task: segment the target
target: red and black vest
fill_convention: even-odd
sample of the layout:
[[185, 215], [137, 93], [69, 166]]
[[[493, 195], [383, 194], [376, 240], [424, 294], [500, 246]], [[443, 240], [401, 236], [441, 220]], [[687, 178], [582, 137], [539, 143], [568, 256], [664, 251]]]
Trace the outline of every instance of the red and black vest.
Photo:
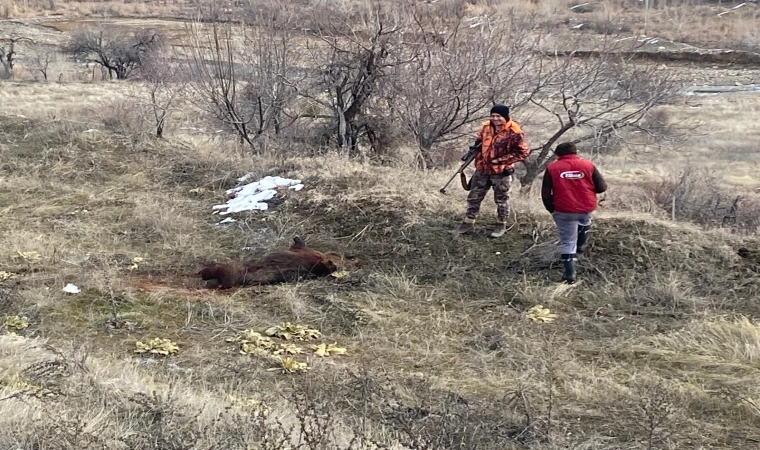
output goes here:
[[591, 213], [597, 208], [597, 199], [593, 176], [595, 167], [591, 161], [582, 159], [576, 154], [562, 155], [555, 161], [549, 164], [547, 168], [548, 174], [551, 176], [554, 208], [555, 212], [570, 213]]

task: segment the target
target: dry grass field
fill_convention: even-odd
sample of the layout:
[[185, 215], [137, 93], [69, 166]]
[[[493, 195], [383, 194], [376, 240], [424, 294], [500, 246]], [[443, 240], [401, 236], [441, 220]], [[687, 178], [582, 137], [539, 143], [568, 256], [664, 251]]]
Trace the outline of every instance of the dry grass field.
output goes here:
[[[536, 191], [513, 194], [509, 232], [498, 241], [487, 237], [488, 226], [495, 220], [491, 196], [486, 198], [476, 235], [453, 234], [465, 210], [465, 192], [455, 182], [444, 195], [437, 191], [455, 169], [415, 170], [405, 146], [382, 165], [334, 151], [311, 154], [276, 143], [256, 155], [229, 135], [193, 132], [212, 123], [182, 99], [161, 140], [151, 137], [151, 127], [133, 106], [141, 81], [99, 81], [63, 59], [49, 82], [33, 81], [21, 60], [18, 79], [0, 81], [0, 440], [2, 449], [530, 449], [760, 449], [760, 238], [760, 155], [759, 92], [680, 96], [656, 112], [689, 132], [687, 139], [663, 146], [619, 147], [591, 156], [611, 185], [596, 215], [588, 253], [579, 262], [579, 284], [560, 286], [556, 230]], [[287, 247], [294, 236], [304, 236], [309, 246], [359, 258], [339, 277], [220, 291], [206, 289], [193, 274], [208, 263], [243, 260]], [[302, 180], [303, 190], [280, 190], [268, 210], [231, 214], [237, 221], [225, 225], [213, 210], [248, 173], [256, 179], [269, 175]], [[669, 64], [686, 86], [759, 84], [760, 71], [752, 66]], [[320, 331], [313, 341], [271, 339], [306, 370], [282, 364], [256, 348], [257, 333], [287, 322]], [[536, 110], [527, 105], [514, 113], [530, 139], [543, 139]], [[137, 342], [169, 338], [177, 347], [169, 356], [135, 353]], [[91, 4], [60, 2], [54, 5], [72, 21]], [[536, 2], [531, 5], [549, 16], [566, 14], [564, 2]], [[319, 357], [310, 345], [333, 344], [347, 352]], [[726, 205], [741, 195], [733, 222], [725, 223]], [[12, 3], [20, 17], [33, 15], [35, 5]], [[539, 304], [555, 315], [544, 322], [531, 314]], [[58, 46], [74, 28], [63, 27], [48, 42]], [[120, 5], [139, 15], [153, 7], [149, 3]], [[653, 20], [684, 13], [679, 7], [657, 12]], [[71, 283], [79, 292], [63, 291]]]

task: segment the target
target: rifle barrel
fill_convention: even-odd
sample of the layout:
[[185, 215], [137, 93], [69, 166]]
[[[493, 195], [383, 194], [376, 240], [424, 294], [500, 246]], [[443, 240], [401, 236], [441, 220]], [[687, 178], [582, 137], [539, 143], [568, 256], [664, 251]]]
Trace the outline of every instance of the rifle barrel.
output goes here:
[[444, 186], [439, 189], [439, 192], [444, 193], [446, 188], [454, 179], [458, 174], [463, 173], [464, 169], [473, 161], [479, 148], [480, 148], [481, 143], [479, 139], [474, 145], [470, 147], [468, 151], [461, 159], [462, 163], [459, 168], [452, 176]]
[[460, 173], [461, 169], [460, 170], [460, 171], [455, 172], [449, 180], [444, 185], [444, 186], [439, 189], [439, 192], [444, 193], [447, 186], [453, 181], [456, 176]]

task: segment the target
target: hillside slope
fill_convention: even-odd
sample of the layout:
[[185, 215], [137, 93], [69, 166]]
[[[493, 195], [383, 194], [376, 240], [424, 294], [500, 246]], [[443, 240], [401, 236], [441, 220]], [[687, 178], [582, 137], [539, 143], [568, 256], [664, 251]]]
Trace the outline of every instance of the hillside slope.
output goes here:
[[[29, 327], [14, 329], [8, 321], [0, 347], [0, 448], [232, 448], [276, 448], [277, 435], [297, 441], [296, 448], [375, 448], [369, 441], [418, 448], [605, 448], [754, 448], [760, 440], [760, 392], [758, 388], [760, 241], [600, 209], [587, 257], [579, 263], [579, 285], [558, 286], [554, 226], [532, 197], [514, 199], [515, 212], [505, 239], [489, 240], [485, 227], [494, 214], [488, 197], [477, 236], [460, 237], [453, 234], [464, 207], [464, 192], [455, 188], [447, 197], [436, 192], [449, 174], [371, 166], [333, 156], [314, 158], [253, 157], [207, 143], [139, 143], [67, 122], [45, 122], [0, 117], [1, 270], [8, 273], [0, 283], [0, 311], [27, 319]], [[219, 292], [204, 290], [192, 274], [205, 263], [244, 259], [287, 246], [294, 235], [304, 236], [311, 247], [358, 256], [361, 266], [349, 268], [347, 277]], [[347, 355], [320, 358], [308, 350], [293, 357], [312, 366], [306, 373], [281, 374], [269, 358], [240, 353], [240, 346], [227, 340], [246, 330], [262, 331], [285, 321], [319, 329], [323, 341], [347, 348]], [[268, 210], [236, 215], [237, 222], [221, 225], [211, 209], [248, 173], [301, 179], [305, 189], [279, 192]], [[180, 350], [167, 358], [134, 354], [135, 341], [169, 337]], [[557, 319], [546, 323], [529, 320], [526, 312], [537, 304], [550, 309]], [[262, 401], [282, 419], [260, 417]], [[74, 295], [61, 291], [70, 282], [82, 290]]]

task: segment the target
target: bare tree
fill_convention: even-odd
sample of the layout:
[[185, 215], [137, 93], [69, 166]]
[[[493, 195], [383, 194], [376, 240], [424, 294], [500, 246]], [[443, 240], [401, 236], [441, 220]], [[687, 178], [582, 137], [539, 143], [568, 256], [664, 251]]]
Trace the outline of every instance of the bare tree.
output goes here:
[[294, 49], [293, 35], [291, 31], [294, 18], [291, 14], [276, 9], [262, 12], [251, 17], [249, 21], [250, 26], [243, 28], [243, 50], [240, 54], [239, 58], [243, 65], [243, 71], [246, 81], [244, 95], [248, 105], [252, 105], [262, 129], [273, 129], [276, 134], [281, 133], [285, 124], [285, 109], [295, 97], [295, 91], [287, 81], [294, 67], [296, 55]]
[[634, 128], [647, 133], [654, 133], [655, 129], [647, 129], [643, 120], [652, 109], [671, 100], [674, 93], [674, 86], [671, 75], [651, 64], [634, 60], [635, 49], [638, 45], [635, 40], [623, 41], [614, 37], [606, 37], [596, 49], [581, 54], [575, 51], [546, 58], [537, 58], [529, 73], [533, 74], [532, 88], [525, 96], [533, 106], [544, 112], [544, 121], [533, 124], [534, 129], [547, 130], [524, 164], [526, 171], [520, 179], [523, 190], [529, 190], [533, 182], [553, 158], [552, 147], [572, 130], [569, 140], [577, 143], [602, 139], [613, 134], [620, 136], [621, 131]]
[[47, 47], [36, 48], [32, 54], [28, 64], [30, 69], [37, 80], [37, 72], [43, 77], [44, 81], [48, 81], [48, 78], [50, 66], [55, 60], [57, 54], [55, 50]]
[[387, 86], [386, 98], [395, 117], [415, 139], [423, 165], [428, 167], [432, 162], [432, 149], [437, 143], [459, 138], [462, 130], [473, 122], [482, 119], [482, 112], [503, 99], [508, 92], [520, 91], [526, 80], [522, 73], [530, 62], [524, 35], [508, 20], [491, 16], [464, 19], [465, 10], [410, 1], [404, 9], [412, 24], [404, 32], [405, 49], [411, 54], [408, 62], [396, 67], [393, 76]]
[[112, 27], [100, 25], [93, 28], [79, 28], [72, 36], [65, 50], [69, 53], [88, 62], [96, 63], [107, 69], [110, 78], [113, 79], [114, 74], [118, 80], [126, 79], [148, 59], [151, 53], [159, 49], [163, 44], [164, 38], [159, 32], [152, 30], [121, 31]]
[[276, 12], [265, 17], [260, 17], [253, 23], [243, 23], [239, 25], [212, 23], [205, 32], [201, 24], [189, 25], [190, 51], [188, 61], [192, 90], [196, 95], [196, 105], [217, 120], [234, 130], [240, 140], [256, 148], [255, 140], [272, 127], [278, 134], [283, 128], [283, 110], [294, 94], [286, 81], [293, 60], [291, 38], [288, 23], [291, 17]]
[[315, 70], [290, 84], [300, 96], [316, 107], [314, 112], [300, 114], [301, 116], [329, 120], [331, 132], [337, 139], [337, 147], [356, 154], [360, 137], [368, 131], [369, 122], [366, 118], [366, 108], [377, 94], [380, 80], [387, 75], [390, 68], [399, 63], [401, 25], [398, 17], [377, 2], [370, 3], [346, 10], [322, 9], [314, 19], [315, 29], [309, 30], [317, 42], [309, 44], [307, 48], [308, 56]]
[[254, 123], [256, 115], [245, 115], [245, 111], [241, 104], [240, 83], [235, 58], [237, 50], [233, 34], [232, 25], [213, 22], [210, 31], [204, 36], [201, 30], [202, 24], [189, 24], [191, 41], [190, 47], [191, 57], [188, 61], [192, 81], [190, 85], [197, 96], [196, 105], [235, 131], [241, 142], [245, 142], [255, 149], [254, 141], [257, 129], [263, 131], [261, 126]]
[[155, 134], [158, 139], [163, 138], [164, 130], [167, 121], [175, 110], [176, 105], [185, 89], [184, 69], [180, 64], [173, 61], [167, 56], [162, 54], [151, 59], [144, 64], [141, 71], [141, 79], [144, 83], [140, 85], [139, 90], [134, 96], [145, 108], [150, 121], [155, 127]]
[[23, 42], [33, 43], [31, 39], [13, 34], [4, 39], [0, 39], [0, 65], [2, 65], [4, 72], [0, 75], [0, 79], [11, 79], [13, 76], [13, 71], [17, 54], [17, 44]]

